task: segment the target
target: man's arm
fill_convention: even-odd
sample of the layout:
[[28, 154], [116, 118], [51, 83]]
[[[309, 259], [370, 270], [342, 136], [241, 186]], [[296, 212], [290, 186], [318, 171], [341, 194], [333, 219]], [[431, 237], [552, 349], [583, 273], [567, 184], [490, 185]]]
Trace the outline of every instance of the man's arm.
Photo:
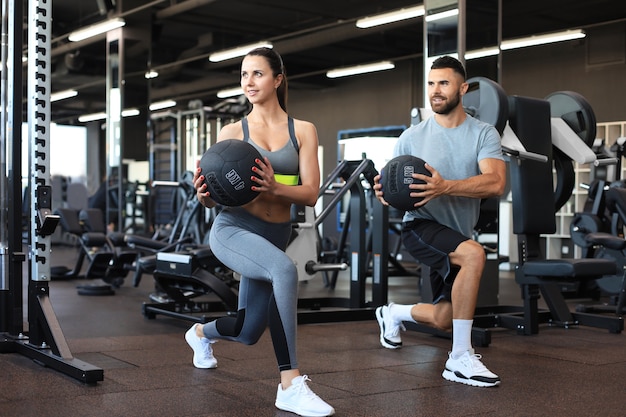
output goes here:
[[446, 195], [476, 198], [488, 198], [502, 195], [504, 191], [506, 183], [506, 165], [503, 160], [492, 158], [485, 158], [479, 162], [479, 166], [481, 174], [460, 180], [449, 180], [442, 178], [438, 171], [426, 163], [426, 168], [431, 172], [432, 176], [428, 176], [414, 173], [413, 177], [426, 182], [423, 184], [414, 184], [409, 187], [415, 191], [411, 193], [411, 197], [421, 197], [425, 198], [416, 206], [422, 206], [432, 199], [442, 195]]

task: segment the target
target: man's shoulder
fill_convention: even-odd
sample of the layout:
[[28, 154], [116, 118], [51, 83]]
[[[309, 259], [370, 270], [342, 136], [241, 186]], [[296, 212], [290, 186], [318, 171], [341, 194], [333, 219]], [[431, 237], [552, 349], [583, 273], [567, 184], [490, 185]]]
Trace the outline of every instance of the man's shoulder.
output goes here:
[[414, 124], [408, 127], [404, 132], [406, 133], [410, 133], [419, 132], [424, 130], [428, 128], [432, 125], [434, 119], [432, 116], [423, 120], [416, 124]]
[[466, 120], [467, 122], [472, 124], [477, 127], [483, 129], [492, 129], [496, 130], [496, 128], [491, 124], [483, 121], [468, 114]]

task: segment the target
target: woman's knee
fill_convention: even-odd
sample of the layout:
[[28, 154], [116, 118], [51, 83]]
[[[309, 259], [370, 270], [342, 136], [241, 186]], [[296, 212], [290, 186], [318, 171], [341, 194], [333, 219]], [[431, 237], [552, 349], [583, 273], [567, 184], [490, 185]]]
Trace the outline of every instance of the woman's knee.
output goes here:
[[260, 335], [241, 335], [238, 339], [239, 342], [245, 345], [253, 345], [257, 343], [260, 338]]
[[275, 268], [273, 271], [273, 275], [272, 279], [275, 281], [279, 280], [288, 281], [292, 283], [297, 283], [298, 279], [298, 272], [297, 268], [291, 258], [287, 257], [281, 262], [277, 263]]

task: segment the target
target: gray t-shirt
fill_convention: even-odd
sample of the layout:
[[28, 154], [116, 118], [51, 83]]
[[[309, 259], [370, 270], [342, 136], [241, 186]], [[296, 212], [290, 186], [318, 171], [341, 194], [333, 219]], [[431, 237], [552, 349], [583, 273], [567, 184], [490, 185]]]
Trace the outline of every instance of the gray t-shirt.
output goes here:
[[[468, 115], [460, 126], [453, 128], [444, 128], [436, 122], [435, 117], [431, 117], [416, 125], [411, 126], [400, 135], [394, 150], [394, 156], [411, 154], [422, 159], [437, 170], [444, 179], [455, 180], [463, 179], [480, 174], [478, 162], [486, 158], [503, 159], [499, 134], [494, 127]], [[480, 199], [444, 195], [434, 199], [418, 209], [406, 212], [403, 218], [404, 222], [416, 219], [430, 219], [447, 226], [470, 238], [479, 216]]]

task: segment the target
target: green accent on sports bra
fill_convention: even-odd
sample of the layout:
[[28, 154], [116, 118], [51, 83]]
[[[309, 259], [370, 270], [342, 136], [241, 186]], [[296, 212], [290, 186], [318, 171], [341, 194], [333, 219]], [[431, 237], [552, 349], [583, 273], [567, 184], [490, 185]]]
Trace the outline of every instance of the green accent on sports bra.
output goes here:
[[292, 186], [298, 185], [299, 183], [299, 175], [297, 174], [292, 175], [284, 174], [279, 174], [275, 173], [274, 176], [276, 182], [287, 185]]

